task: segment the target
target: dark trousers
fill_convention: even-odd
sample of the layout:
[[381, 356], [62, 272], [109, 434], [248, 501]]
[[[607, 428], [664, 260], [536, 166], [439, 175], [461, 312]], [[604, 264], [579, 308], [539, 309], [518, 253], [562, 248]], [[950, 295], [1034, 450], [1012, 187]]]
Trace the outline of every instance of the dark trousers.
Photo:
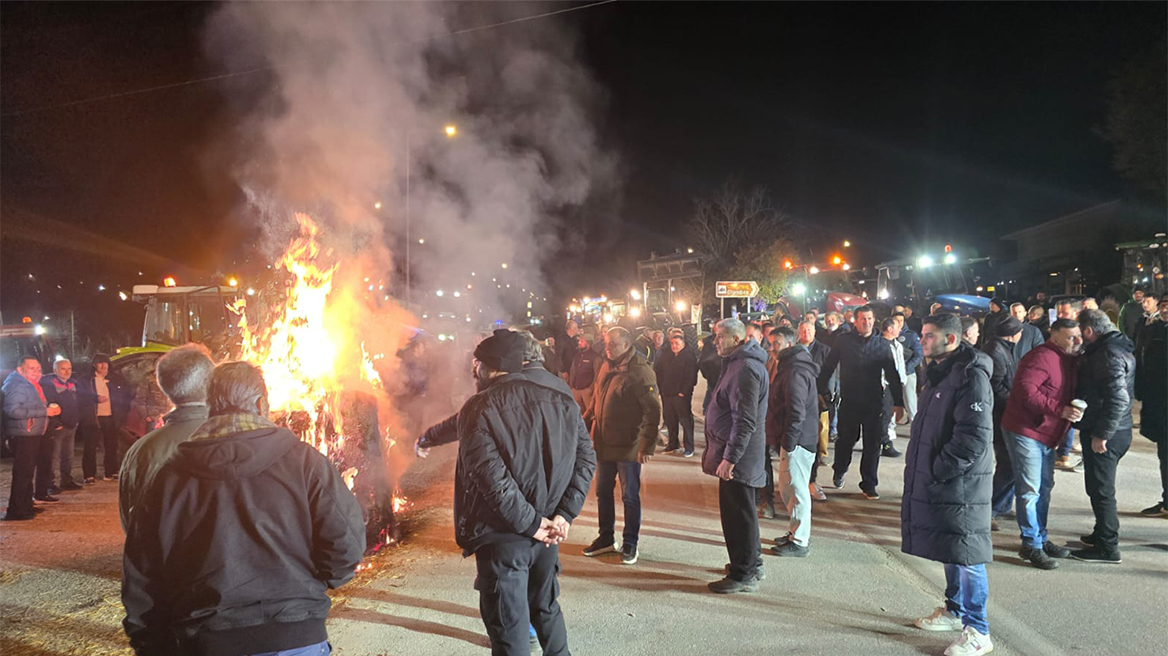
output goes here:
[[1085, 487], [1095, 516], [1095, 522], [1093, 534], [1100, 549], [1113, 552], [1118, 550], [1118, 540], [1119, 524], [1115, 494], [1116, 471], [1118, 463], [1130, 447], [1132, 434], [1130, 429], [1115, 432], [1107, 442], [1107, 449], [1103, 454], [1095, 453], [1089, 441], [1082, 445]]
[[862, 434], [863, 446], [860, 468], [861, 474], [861, 489], [865, 491], [875, 491], [878, 485], [878, 467], [880, 459], [880, 451], [887, 434], [881, 407], [856, 408], [855, 406], [841, 405], [839, 417], [839, 434], [835, 447], [834, 474], [836, 478], [842, 478], [849, 468], [852, 460], [852, 450]]
[[99, 416], [98, 421], [103, 451], [103, 476], [110, 477], [119, 473], [121, 461], [119, 453], [119, 431], [113, 417], [103, 417]]
[[738, 581], [748, 581], [756, 578], [762, 565], [760, 536], [756, 504], [757, 500], [757, 489], [737, 482], [719, 479], [719, 501], [721, 522], [730, 562], [728, 578]]
[[8, 444], [13, 456], [12, 480], [7, 509], [7, 515], [15, 518], [32, 516], [33, 510], [34, 478], [42, 437], [36, 436], [17, 436], [8, 438]]
[[621, 462], [601, 461], [597, 463], [596, 476], [597, 511], [600, 538], [615, 538], [615, 509], [614, 492], [618, 475], [621, 483], [624, 514], [623, 543], [635, 545], [638, 543], [641, 514], [640, 487], [641, 464], [634, 462]]
[[1157, 443], [1157, 453], [1159, 462], [1161, 485], [1162, 483], [1162, 502], [1165, 508], [1168, 508], [1168, 437], [1162, 437]]
[[682, 431], [684, 449], [687, 453], [694, 451], [694, 417], [692, 411], [692, 394], [682, 397], [676, 396], [662, 397], [664, 420], [668, 435], [667, 449], [671, 450], [679, 448], [678, 431], [679, 423]]
[[557, 578], [560, 569], [557, 546], [547, 547], [542, 543], [527, 539], [516, 541], [484, 545], [475, 552], [477, 575], [474, 586], [480, 596], [480, 613], [490, 639], [493, 656], [527, 656], [531, 653], [528, 625], [534, 627], [545, 655], [569, 655], [564, 618], [557, 600], [559, 589]]
[[34, 496], [40, 498], [48, 495], [49, 488], [53, 486], [53, 476], [54, 444], [58, 443], [59, 435], [56, 439], [53, 435], [47, 434], [39, 438], [37, 448]]
[[778, 459], [778, 455], [775, 447], [767, 445], [765, 450], [764, 469], [766, 480], [764, 486], [758, 493], [758, 504], [767, 506], [773, 508], [775, 495], [773, 461]]
[[1004, 406], [1000, 411], [995, 405], [994, 418], [993, 448], [995, 459], [995, 465], [992, 483], [991, 512], [993, 517], [1005, 514], [1013, 507], [1015, 494], [1015, 476], [1010, 457], [1001, 428], [1001, 419], [1004, 412]]
[[97, 468], [97, 447], [102, 435], [100, 427], [97, 423], [81, 423], [77, 428], [79, 438], [82, 443], [83, 450], [82, 461], [82, 478], [96, 478]]

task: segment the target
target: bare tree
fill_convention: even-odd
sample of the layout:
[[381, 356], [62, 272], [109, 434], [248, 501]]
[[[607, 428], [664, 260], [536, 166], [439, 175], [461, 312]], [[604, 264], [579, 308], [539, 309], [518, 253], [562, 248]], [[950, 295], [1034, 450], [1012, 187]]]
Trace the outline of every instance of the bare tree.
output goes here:
[[703, 276], [686, 281], [684, 288], [690, 298], [699, 299], [704, 303], [716, 302], [715, 291], [712, 283], [732, 271], [738, 263], [740, 254], [754, 247], [772, 242], [789, 231], [790, 225], [784, 212], [774, 204], [767, 189], [761, 186], [746, 190], [733, 179], [721, 186], [711, 197], [695, 199], [693, 215], [686, 224], [686, 236], [701, 259]]

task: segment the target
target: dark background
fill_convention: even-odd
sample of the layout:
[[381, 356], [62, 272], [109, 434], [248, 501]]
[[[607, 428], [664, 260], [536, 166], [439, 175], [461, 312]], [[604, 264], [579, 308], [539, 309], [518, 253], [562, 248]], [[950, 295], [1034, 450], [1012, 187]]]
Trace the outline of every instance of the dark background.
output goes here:
[[[850, 259], [862, 266], [910, 253], [925, 242], [954, 242], [969, 250], [992, 251], [999, 235], [1127, 194], [1108, 145], [1098, 134], [1107, 109], [1108, 83], [1123, 65], [1163, 42], [1168, 14], [1165, 3], [692, 3], [620, 2], [545, 19], [568, 22], [582, 31], [581, 56], [608, 93], [599, 133], [622, 160], [622, 192], [575, 213], [569, 221], [586, 234], [588, 247], [560, 253], [547, 273], [551, 289], [570, 295], [621, 287], [633, 276], [633, 260], [687, 245], [681, 233], [695, 196], [707, 195], [732, 176], [747, 186], [763, 184], [794, 221], [809, 258], [822, 260], [846, 238], [855, 244]], [[196, 3], [5, 3], [0, 18], [0, 206], [4, 232], [2, 262], [4, 323], [14, 323], [23, 315], [59, 317], [71, 307], [84, 312], [89, 330], [135, 330], [141, 313], [117, 300], [116, 290], [171, 274], [206, 279], [221, 273], [252, 239], [253, 231], [239, 217], [242, 199], [228, 172], [222, 136], [229, 133], [238, 94], [259, 92], [271, 79], [262, 74], [71, 105], [59, 104], [221, 74], [203, 58], [199, 29], [214, 5]], [[502, 39], [508, 29], [538, 29], [540, 20], [493, 30]]]

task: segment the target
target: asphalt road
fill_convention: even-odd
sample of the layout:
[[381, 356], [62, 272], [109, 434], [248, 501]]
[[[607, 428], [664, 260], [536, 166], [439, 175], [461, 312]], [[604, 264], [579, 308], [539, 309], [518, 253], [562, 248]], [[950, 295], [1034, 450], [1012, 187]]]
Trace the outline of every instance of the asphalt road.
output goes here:
[[[595, 500], [591, 498], [562, 548], [561, 602], [567, 619], [570, 646], [575, 654], [939, 654], [955, 635], [923, 633], [910, 623], [940, 604], [943, 581], [941, 565], [900, 554], [899, 507], [903, 460], [885, 460], [881, 466], [881, 501], [869, 502], [860, 497], [854, 470], [842, 491], [828, 491], [830, 501], [814, 504], [811, 555], [803, 560], [764, 555], [768, 575], [757, 594], [710, 595], [705, 584], [719, 578], [727, 558], [718, 521], [716, 480], [701, 473], [699, 460], [660, 455], [645, 467], [644, 516], [638, 565], [622, 567], [616, 554], [588, 560], [580, 552], [596, 534]], [[1119, 498], [1124, 563], [1114, 566], [1064, 561], [1057, 571], [1040, 571], [1022, 563], [1016, 554], [1020, 540], [1010, 525], [995, 535], [995, 560], [989, 567], [991, 632], [999, 654], [1158, 654], [1165, 638], [1164, 609], [1168, 607], [1168, 520], [1137, 515], [1160, 491], [1153, 444], [1139, 437], [1120, 465]], [[347, 655], [486, 654], [488, 643], [478, 614], [473, 559], [463, 559], [453, 540], [451, 512], [454, 445], [412, 464], [401, 485], [415, 504], [406, 514], [406, 542], [372, 559], [370, 567], [337, 593], [329, 627], [335, 653]], [[96, 487], [70, 494], [35, 521], [0, 525], [0, 654], [129, 654], [120, 626], [120, 532], [116, 511], [116, 485], [99, 482]], [[1070, 544], [1093, 523], [1080, 474], [1057, 472], [1050, 523], [1052, 538]], [[762, 521], [764, 544], [786, 531], [783, 520]], [[11, 463], [4, 461], [0, 495], [7, 496]]]

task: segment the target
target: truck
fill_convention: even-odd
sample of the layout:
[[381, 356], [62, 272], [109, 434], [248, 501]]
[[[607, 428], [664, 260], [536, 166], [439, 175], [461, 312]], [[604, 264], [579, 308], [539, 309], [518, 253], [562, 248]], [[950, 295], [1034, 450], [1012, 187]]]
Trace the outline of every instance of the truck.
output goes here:
[[940, 302], [946, 309], [966, 314], [989, 313], [989, 298], [996, 292], [991, 277], [992, 261], [987, 257], [964, 257], [954, 252], [947, 244], [943, 253], [921, 255], [877, 264], [877, 298], [890, 304], [909, 305], [924, 313], [931, 303]]

